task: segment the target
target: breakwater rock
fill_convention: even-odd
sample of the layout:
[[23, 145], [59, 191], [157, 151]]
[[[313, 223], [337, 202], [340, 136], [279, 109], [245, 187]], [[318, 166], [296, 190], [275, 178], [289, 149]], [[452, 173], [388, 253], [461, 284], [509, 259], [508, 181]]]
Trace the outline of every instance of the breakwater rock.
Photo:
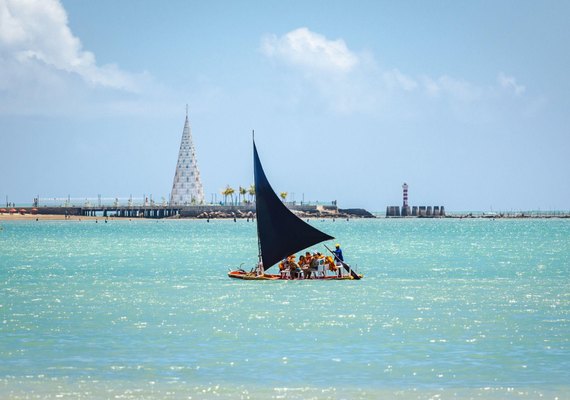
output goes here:
[[353, 208], [349, 209], [340, 209], [338, 210], [340, 214], [343, 214], [351, 217], [368, 218], [376, 218], [373, 214], [368, 211], [364, 209], [356, 208]]
[[[256, 215], [254, 206], [193, 206], [191, 207], [183, 207], [180, 211], [177, 217], [182, 218], [214, 219], [254, 219]], [[347, 209], [340, 209], [335, 206], [321, 206], [293, 205], [287, 205], [290, 210], [299, 217], [303, 219], [318, 218], [336, 218], [340, 219], [353, 218], [375, 218], [375, 216], [366, 210], [357, 208]]]

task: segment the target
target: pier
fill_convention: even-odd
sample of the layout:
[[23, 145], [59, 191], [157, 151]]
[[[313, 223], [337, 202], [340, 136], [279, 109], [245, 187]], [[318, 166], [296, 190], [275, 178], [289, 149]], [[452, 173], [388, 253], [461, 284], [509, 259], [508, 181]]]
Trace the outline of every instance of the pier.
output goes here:
[[164, 218], [173, 217], [180, 214], [182, 207], [147, 206], [133, 206], [129, 207], [121, 206], [86, 206], [82, 207], [66, 206], [51, 207], [47, 206], [45, 207], [36, 207], [30, 210], [35, 210], [35, 213], [40, 214], [79, 216], [91, 216], [137, 218]]
[[[239, 205], [224, 205], [214, 204], [208, 205], [172, 206], [166, 205], [133, 205], [127, 206], [116, 205], [52, 206], [19, 207], [13, 212], [44, 215], [83, 216], [87, 217], [144, 218], [156, 219], [171, 218], [255, 218], [255, 204]], [[340, 209], [335, 205], [306, 205], [286, 204], [289, 208], [303, 218], [310, 218], [314, 217], [321, 218], [374, 218], [373, 214], [363, 209]]]

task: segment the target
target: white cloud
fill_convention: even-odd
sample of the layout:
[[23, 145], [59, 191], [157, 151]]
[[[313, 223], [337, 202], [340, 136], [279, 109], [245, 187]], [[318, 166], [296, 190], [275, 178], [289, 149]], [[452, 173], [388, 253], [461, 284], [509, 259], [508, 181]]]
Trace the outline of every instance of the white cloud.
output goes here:
[[359, 62], [359, 57], [348, 49], [343, 39], [332, 40], [328, 40], [325, 36], [311, 31], [305, 27], [302, 27], [292, 31], [280, 37], [274, 35], [266, 36], [262, 41], [262, 51], [269, 57], [274, 57], [295, 66], [307, 69], [310, 72], [326, 71], [329, 72], [339, 72], [343, 73], [351, 71]]
[[18, 80], [10, 84], [38, 81], [49, 84], [68, 74], [78, 77], [89, 85], [133, 92], [138, 90], [138, 77], [123, 71], [115, 65], [97, 65], [95, 55], [83, 49], [81, 42], [70, 30], [66, 12], [58, 0], [0, 0], [0, 66], [3, 80]]
[[404, 74], [397, 69], [394, 69], [383, 72], [383, 79], [387, 87], [391, 89], [400, 89], [408, 92], [417, 89], [418, 83], [412, 78]]
[[518, 84], [516, 80], [513, 76], [508, 76], [502, 72], [498, 74], [497, 80], [499, 84], [502, 88], [507, 90], [511, 90], [517, 95], [522, 95], [526, 91], [526, 87]]
[[[483, 102], [498, 96], [506, 89], [520, 95], [525, 92], [525, 87], [517, 83], [515, 78], [501, 73], [498, 77], [497, 84], [479, 85], [464, 79], [443, 75], [436, 77], [422, 75], [415, 77], [407, 74], [398, 68], [382, 68], [375, 61], [373, 56], [366, 52], [357, 52], [349, 48], [343, 39], [331, 40], [302, 26], [281, 36], [269, 35], [262, 38], [262, 52], [268, 57], [281, 62], [301, 72], [304, 79], [315, 88], [321, 99], [335, 111], [346, 113], [359, 112], [378, 113], [391, 107], [390, 112], [394, 111], [393, 107], [419, 107], [420, 112], [424, 105], [438, 101], [452, 101], [455, 107]], [[406, 109], [405, 114], [414, 113], [412, 109]], [[303, 96], [309, 95], [308, 90]]]
[[435, 79], [424, 77], [422, 82], [423, 86], [422, 88], [429, 97], [436, 98], [446, 97], [465, 102], [472, 102], [481, 99], [486, 91], [465, 80], [457, 79], [444, 75]]

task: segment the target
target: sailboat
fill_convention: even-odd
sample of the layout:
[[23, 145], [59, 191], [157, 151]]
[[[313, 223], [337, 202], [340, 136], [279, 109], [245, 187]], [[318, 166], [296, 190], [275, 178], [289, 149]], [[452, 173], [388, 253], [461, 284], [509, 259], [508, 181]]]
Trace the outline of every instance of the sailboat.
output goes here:
[[[265, 271], [288, 256], [317, 244], [335, 238], [310, 225], [291, 212], [279, 198], [271, 186], [262, 167], [254, 140], [253, 141], [253, 152], [254, 178], [256, 197], [256, 214], [258, 245], [258, 265], [249, 272], [242, 269], [235, 270], [228, 273], [229, 278], [249, 280], [273, 280], [284, 279], [280, 274], [267, 274]], [[320, 279], [335, 280], [345, 279], [350, 280], [359, 280], [363, 275], [356, 274], [349, 265], [337, 259], [348, 273], [329, 276], [324, 275]]]

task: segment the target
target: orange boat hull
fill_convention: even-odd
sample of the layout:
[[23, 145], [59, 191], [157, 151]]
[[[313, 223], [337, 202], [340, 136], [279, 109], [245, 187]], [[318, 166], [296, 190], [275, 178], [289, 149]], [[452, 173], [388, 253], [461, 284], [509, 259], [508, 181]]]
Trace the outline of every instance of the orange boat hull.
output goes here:
[[[229, 277], [234, 279], [251, 280], [292, 280], [288, 278], [283, 278], [279, 275], [275, 274], [268, 274], [258, 275], [254, 272], [248, 272], [238, 270], [234, 271], [230, 271], [228, 274]], [[307, 279], [308, 280], [355, 280], [352, 276], [348, 275], [340, 277], [336, 276], [326, 276], [321, 278]], [[297, 280], [305, 280], [303, 279], [294, 279]], [[362, 274], [358, 276], [362, 278]]]

